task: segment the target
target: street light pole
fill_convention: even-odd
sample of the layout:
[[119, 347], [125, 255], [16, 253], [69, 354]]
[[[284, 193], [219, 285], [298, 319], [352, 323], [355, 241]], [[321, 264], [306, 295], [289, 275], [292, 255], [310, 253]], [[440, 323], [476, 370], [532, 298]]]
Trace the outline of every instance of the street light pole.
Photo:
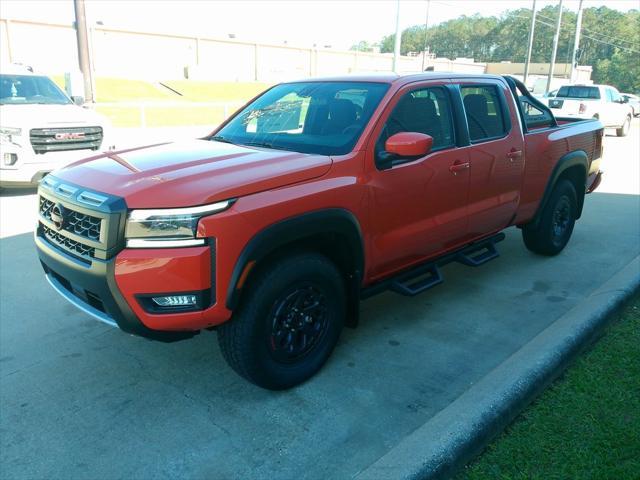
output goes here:
[[535, 27], [536, 13], [536, 0], [533, 0], [532, 16], [529, 34], [527, 55], [525, 64], [524, 71], [523, 83], [526, 85], [527, 80], [529, 72], [533, 43]]
[[400, 53], [401, 40], [400, 23], [400, 0], [397, 0], [396, 28], [395, 35], [394, 51], [392, 69], [396, 74], [398, 69], [398, 64]]
[[423, 46], [422, 71], [426, 70], [425, 69], [425, 65], [427, 45], [427, 34], [429, 18], [430, 0], [426, 0], [427, 2], [426, 16], [425, 23], [424, 45]]
[[549, 72], [548, 77], [545, 94], [549, 92], [551, 87], [551, 83], [555, 64], [557, 49], [561, 25], [562, 12], [562, 8], [563, 0], [559, 0], [559, 11], [556, 25], [556, 29], [553, 40], [553, 46]]
[[84, 85], [84, 97], [86, 102], [93, 102], [94, 98], [92, 85], [90, 64], [89, 51], [85, 6], [84, 0], [74, 0], [75, 14], [75, 22], [77, 38], [78, 52], [79, 68], [83, 75]]
[[576, 79], [575, 80], [577, 65], [577, 56], [579, 48], [582, 18], [583, 11], [582, 8], [583, 0], [580, 0], [577, 16], [576, 23], [576, 29], [575, 34], [573, 51], [571, 69], [571, 74], [570, 79], [571, 83], [575, 83]]

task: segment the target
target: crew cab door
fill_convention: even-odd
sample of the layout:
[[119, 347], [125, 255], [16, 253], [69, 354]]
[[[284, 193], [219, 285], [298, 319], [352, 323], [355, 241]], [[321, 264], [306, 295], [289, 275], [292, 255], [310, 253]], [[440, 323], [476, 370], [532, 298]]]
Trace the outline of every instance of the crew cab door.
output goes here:
[[[374, 279], [394, 272], [460, 243], [467, 233], [467, 208], [469, 177], [469, 161], [467, 149], [457, 147], [452, 106], [456, 96], [447, 86], [448, 81], [409, 84], [398, 91], [381, 116], [368, 141], [366, 158], [368, 174], [370, 217], [369, 257], [370, 273]], [[381, 166], [381, 155], [384, 151], [386, 139], [399, 132], [417, 132], [433, 136], [433, 147], [427, 155], [419, 158], [397, 159], [391, 169]], [[459, 110], [461, 104], [458, 96]]]
[[601, 120], [605, 126], [614, 126], [618, 127], [622, 125], [626, 119], [629, 109], [627, 104], [623, 103], [622, 97], [618, 91], [611, 87], [605, 87], [605, 101], [603, 110], [605, 115], [601, 119]]
[[519, 204], [521, 187], [524, 173], [524, 141], [518, 114], [507, 86], [500, 82], [488, 80], [479, 80], [459, 85], [464, 105], [471, 144], [469, 151], [470, 175], [469, 204], [468, 208], [469, 222], [469, 236], [473, 238], [491, 233], [502, 229], [509, 225], [515, 216]]

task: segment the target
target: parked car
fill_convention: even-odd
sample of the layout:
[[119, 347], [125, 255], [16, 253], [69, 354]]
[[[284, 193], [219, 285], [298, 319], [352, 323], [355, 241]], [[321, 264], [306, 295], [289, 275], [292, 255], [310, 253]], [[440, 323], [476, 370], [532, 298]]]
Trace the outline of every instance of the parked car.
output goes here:
[[560, 87], [555, 97], [547, 100], [549, 106], [554, 114], [561, 117], [592, 118], [599, 119], [606, 128], [616, 128], [616, 136], [626, 136], [630, 127], [633, 111], [631, 107], [614, 87], [606, 85], [569, 85]]
[[627, 93], [621, 93], [623, 99], [628, 103], [632, 110], [633, 116], [640, 116], [640, 98], [636, 95], [631, 94]]
[[[16, 187], [35, 186], [44, 175], [55, 169], [85, 157], [107, 146], [109, 125], [106, 119], [92, 110], [76, 105], [49, 77], [33, 73], [30, 68], [17, 65], [3, 67], [0, 78], [0, 187]], [[81, 99], [77, 97], [76, 102], [81, 103]]]
[[191, 337], [203, 329], [216, 328], [222, 355], [238, 374], [269, 390], [295, 386], [315, 374], [330, 356], [344, 325], [356, 326], [360, 299], [388, 290], [411, 297], [442, 282], [441, 267], [450, 261], [477, 267], [499, 256], [496, 246], [508, 226], [520, 227], [526, 248], [543, 255], [556, 255], [565, 247], [582, 212], [586, 195], [599, 185], [603, 124], [595, 119], [556, 118], [520, 82], [505, 76], [424, 73], [410, 76], [382, 75], [310, 80], [276, 85], [245, 106], [206, 138], [103, 154], [63, 168], [44, 178], [39, 188], [39, 225], [34, 239], [47, 280], [64, 298], [94, 318], [130, 333], [168, 342]]

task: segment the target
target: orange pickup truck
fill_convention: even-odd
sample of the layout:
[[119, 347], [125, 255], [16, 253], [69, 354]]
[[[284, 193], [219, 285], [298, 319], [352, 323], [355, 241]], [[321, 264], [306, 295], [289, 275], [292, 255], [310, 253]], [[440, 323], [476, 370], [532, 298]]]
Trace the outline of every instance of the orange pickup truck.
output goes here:
[[278, 84], [255, 98], [206, 138], [106, 153], [77, 162], [44, 178], [39, 187], [39, 224], [34, 239], [47, 280], [62, 296], [94, 318], [133, 334], [166, 341], [189, 338], [203, 329], [216, 329], [222, 354], [234, 370], [253, 383], [269, 389], [289, 388], [310, 378], [328, 359], [344, 326], [357, 324], [359, 300], [388, 289], [411, 297], [442, 282], [441, 266], [453, 261], [475, 267], [495, 258], [505, 227], [521, 227], [526, 248], [544, 255], [555, 255], [564, 248], [583, 209], [585, 195], [596, 188], [600, 180], [603, 126], [598, 120], [557, 119], [516, 80], [500, 76], [425, 73], [405, 76], [389, 75], [331, 78]]

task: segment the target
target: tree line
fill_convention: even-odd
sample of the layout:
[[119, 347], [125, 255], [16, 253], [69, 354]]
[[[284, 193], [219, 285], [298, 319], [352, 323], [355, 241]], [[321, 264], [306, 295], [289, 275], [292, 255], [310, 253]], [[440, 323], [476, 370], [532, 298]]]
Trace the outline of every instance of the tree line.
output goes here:
[[[480, 15], [462, 16], [428, 28], [425, 35], [425, 25], [416, 25], [405, 29], [401, 35], [401, 54], [424, 52], [425, 48], [436, 56], [453, 59], [457, 57], [470, 57], [481, 62], [498, 62], [503, 61], [524, 62], [526, 58], [528, 37], [532, 13], [530, 9], [508, 10], [499, 16], [484, 17]], [[640, 92], [640, 11], [634, 10], [625, 13], [603, 6], [584, 9], [578, 58], [579, 65], [593, 65], [592, 79], [597, 83], [610, 84], [625, 92]], [[537, 15], [531, 62], [550, 62], [553, 39], [559, 6], [548, 6], [538, 11]], [[571, 63], [577, 13], [563, 9], [561, 29], [556, 59], [557, 63]], [[393, 52], [395, 33], [381, 39], [380, 47], [382, 52]], [[366, 42], [361, 42], [352, 49], [366, 49]]]

